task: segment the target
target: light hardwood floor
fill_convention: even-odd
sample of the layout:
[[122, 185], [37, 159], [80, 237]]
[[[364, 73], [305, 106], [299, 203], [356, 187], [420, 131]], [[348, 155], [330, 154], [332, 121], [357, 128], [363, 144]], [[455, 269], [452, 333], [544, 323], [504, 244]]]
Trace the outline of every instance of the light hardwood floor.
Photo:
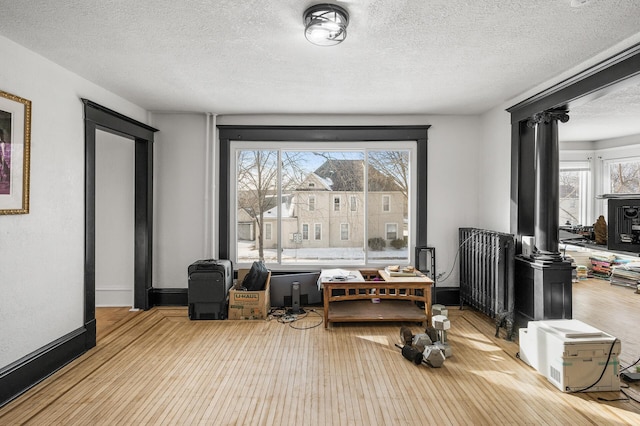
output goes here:
[[[619, 392], [569, 394], [561, 392], [517, 358], [518, 344], [494, 337], [494, 327], [487, 318], [467, 308], [451, 307], [449, 340], [454, 353], [440, 369], [414, 365], [399, 354], [399, 324], [336, 324], [325, 331], [319, 314], [312, 312], [305, 319], [289, 324], [273, 321], [189, 321], [186, 308], [158, 308], [133, 314], [125, 313], [100, 333], [96, 347], [0, 410], [0, 425], [26, 424], [105, 425], [135, 424], [274, 425], [408, 425], [429, 424], [450, 425], [467, 424], [482, 425], [545, 424], [578, 425], [640, 424], [640, 403], [598, 400], [623, 397]], [[638, 357], [640, 335], [631, 327], [637, 322], [640, 297], [630, 290], [595, 281], [574, 284], [574, 317], [622, 338], [622, 365]], [[639, 399], [638, 386], [624, 390]], [[420, 327], [413, 325], [414, 332], [421, 332]]]

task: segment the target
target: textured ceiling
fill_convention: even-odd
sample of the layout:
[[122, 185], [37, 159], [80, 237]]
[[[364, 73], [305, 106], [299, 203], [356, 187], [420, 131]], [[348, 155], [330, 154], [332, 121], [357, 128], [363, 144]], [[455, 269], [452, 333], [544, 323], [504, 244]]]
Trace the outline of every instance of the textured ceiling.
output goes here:
[[571, 7], [572, 0], [362, 0], [336, 1], [351, 13], [346, 42], [334, 47], [317, 47], [307, 42], [303, 34], [302, 12], [316, 2], [296, 0], [109, 0], [32, 0], [26, 1], [0, 0], [0, 34], [150, 111], [190, 111], [237, 114], [477, 114], [516, 97], [640, 33], [640, 0], [592, 0], [582, 7]]
[[570, 120], [566, 123], [560, 124], [559, 131], [559, 138], [563, 141], [595, 141], [640, 134], [640, 84], [630, 83], [617, 88], [612, 92], [583, 104], [570, 108]]

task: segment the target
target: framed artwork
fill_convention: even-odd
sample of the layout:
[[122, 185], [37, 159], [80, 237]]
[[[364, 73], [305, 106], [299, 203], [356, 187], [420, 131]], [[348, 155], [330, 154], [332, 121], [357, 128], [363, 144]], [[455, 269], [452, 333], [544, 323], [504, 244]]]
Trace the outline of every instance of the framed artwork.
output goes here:
[[0, 90], [0, 214], [27, 214], [29, 210], [29, 187], [30, 151], [31, 101]]

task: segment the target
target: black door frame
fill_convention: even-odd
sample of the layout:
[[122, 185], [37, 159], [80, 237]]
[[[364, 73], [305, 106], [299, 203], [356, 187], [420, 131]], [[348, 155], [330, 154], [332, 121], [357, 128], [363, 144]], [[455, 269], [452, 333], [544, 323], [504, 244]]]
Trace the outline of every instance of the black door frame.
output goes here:
[[535, 134], [533, 129], [527, 126], [527, 121], [535, 114], [549, 109], [564, 108], [571, 114], [571, 107], [612, 92], [622, 85], [640, 78], [640, 43], [566, 80], [507, 109], [511, 116], [511, 200], [510, 231], [517, 236], [517, 253], [521, 253], [521, 236], [534, 234], [535, 173], [534, 168], [534, 148]]
[[134, 307], [146, 310], [151, 307], [152, 275], [152, 238], [153, 216], [153, 149], [154, 133], [158, 130], [83, 98], [84, 108], [85, 134], [85, 254], [84, 283], [85, 297], [84, 316], [85, 326], [88, 332], [87, 341], [89, 347], [95, 346], [96, 337], [95, 316], [95, 176], [96, 129], [134, 140], [135, 146], [135, 185], [134, 226], [135, 230], [134, 243]]

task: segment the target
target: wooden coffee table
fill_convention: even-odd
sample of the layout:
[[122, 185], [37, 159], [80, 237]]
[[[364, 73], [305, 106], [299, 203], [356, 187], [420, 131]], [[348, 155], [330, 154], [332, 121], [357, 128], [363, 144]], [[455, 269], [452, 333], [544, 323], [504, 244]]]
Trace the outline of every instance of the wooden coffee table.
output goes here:
[[[321, 282], [323, 290], [325, 329], [332, 322], [383, 322], [387, 321], [398, 322], [418, 322], [430, 325], [431, 317], [431, 289], [433, 281], [420, 272], [415, 276], [392, 277], [384, 270], [359, 270], [366, 281], [333, 281], [328, 278], [323, 278]], [[424, 309], [419, 308], [415, 302], [424, 303]], [[380, 303], [372, 303], [375, 299], [380, 299]]]

